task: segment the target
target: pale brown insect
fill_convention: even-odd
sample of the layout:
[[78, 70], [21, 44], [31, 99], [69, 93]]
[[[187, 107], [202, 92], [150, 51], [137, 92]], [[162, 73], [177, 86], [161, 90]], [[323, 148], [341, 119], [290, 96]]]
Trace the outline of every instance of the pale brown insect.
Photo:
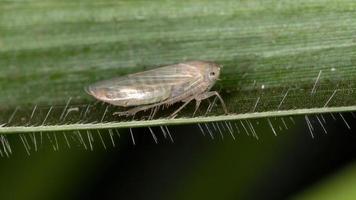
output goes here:
[[135, 107], [123, 112], [116, 112], [115, 115], [135, 115], [137, 112], [149, 109], [154, 108], [153, 116], [160, 106], [168, 106], [178, 102], [185, 102], [175, 112], [170, 115], [174, 118], [187, 104], [193, 100], [197, 101], [196, 102], [195, 114], [202, 100], [215, 96], [220, 100], [225, 113], [227, 113], [227, 109], [223, 100], [217, 91], [209, 91], [218, 79], [220, 74], [221, 67], [217, 63], [202, 61], [191, 61], [162, 67], [146, 71], [98, 82], [91, 85], [86, 88], [87, 93], [99, 100], [118, 106], [125, 107]]

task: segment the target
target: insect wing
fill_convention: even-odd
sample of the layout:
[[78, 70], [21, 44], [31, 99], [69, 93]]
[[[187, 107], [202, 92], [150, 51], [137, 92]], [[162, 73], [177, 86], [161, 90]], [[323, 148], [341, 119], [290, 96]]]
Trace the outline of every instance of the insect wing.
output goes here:
[[[142, 105], [160, 102], [165, 100], [171, 96], [172, 88], [181, 85], [189, 85], [189, 83], [196, 83], [201, 77], [200, 73], [194, 66], [185, 64], [179, 64], [175, 65], [167, 66], [151, 70], [137, 73], [104, 81], [98, 82], [88, 87], [89, 92], [95, 97], [115, 105], [126, 106]], [[99, 94], [100, 97], [105, 96], [106, 99], [101, 98], [94, 94]]]

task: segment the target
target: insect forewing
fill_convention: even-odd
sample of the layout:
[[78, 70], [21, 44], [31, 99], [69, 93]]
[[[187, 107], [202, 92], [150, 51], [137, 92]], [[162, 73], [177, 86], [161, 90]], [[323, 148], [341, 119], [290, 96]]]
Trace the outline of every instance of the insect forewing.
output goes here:
[[155, 103], [163, 101], [170, 97], [172, 93], [172, 86], [179, 87], [179, 85], [189, 85], [189, 83], [194, 83], [201, 78], [201, 74], [194, 66], [182, 63], [180, 64], [162, 67], [155, 69], [112, 79], [110, 80], [102, 81], [89, 86], [87, 89], [88, 93], [100, 100], [116, 105], [123, 106], [131, 106]]

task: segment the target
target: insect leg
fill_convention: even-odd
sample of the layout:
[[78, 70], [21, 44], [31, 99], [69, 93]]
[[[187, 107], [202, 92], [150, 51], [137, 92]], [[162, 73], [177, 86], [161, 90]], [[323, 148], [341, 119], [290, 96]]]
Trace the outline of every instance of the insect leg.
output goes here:
[[210, 102], [208, 98], [209, 104], [209, 105], [206, 111], [205, 115], [206, 115], [211, 112], [212, 109], [216, 102], [217, 98], [216, 95], [213, 101], [214, 102]]
[[196, 105], [195, 109], [193, 113], [193, 118], [198, 109], [200, 105], [201, 101], [202, 100], [196, 100]]
[[149, 120], [153, 119], [153, 118], [159, 109], [160, 105], [157, 106], [153, 108], [152, 109], [153, 113], [152, 111], [150, 117], [149, 115]]
[[153, 116], [153, 113], [155, 109], [156, 108], [152, 108], [150, 114], [148, 118], [150, 121], [152, 114]]
[[148, 109], [153, 108], [157, 106], [161, 105], [161, 103], [156, 103], [158, 104], [154, 104], [148, 105], [140, 106], [130, 109], [126, 111], [120, 112], [114, 112], [113, 115], [116, 115], [121, 116], [125, 115], [127, 116], [136, 114], [138, 112], [143, 111]]
[[223, 109], [226, 115], [227, 113], [228, 115], [227, 107], [226, 109], [226, 104], [224, 102], [222, 98], [219, 94], [218, 92], [214, 91], [208, 91], [210, 92], [206, 92], [202, 94], [199, 94], [201, 95], [195, 97], [196, 102], [197, 101], [200, 101], [211, 97], [214, 96], [216, 96], [220, 101], [222, 105]]
[[190, 98], [186, 100], [184, 104], [179, 107], [175, 112], [170, 115], [170, 118], [174, 118], [178, 115], [176, 114], [181, 111], [186, 105], [192, 101], [195, 97], [190, 97]]

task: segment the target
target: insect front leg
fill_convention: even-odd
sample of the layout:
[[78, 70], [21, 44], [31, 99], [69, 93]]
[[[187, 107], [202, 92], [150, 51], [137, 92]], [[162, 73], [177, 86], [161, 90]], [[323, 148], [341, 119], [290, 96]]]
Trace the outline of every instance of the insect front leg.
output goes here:
[[[206, 92], [199, 95], [195, 97], [195, 99], [199, 104], [196, 105], [199, 106], [201, 101], [205, 99], [207, 99], [213, 96], [216, 96], [220, 101], [222, 105], [223, 109], [225, 113], [225, 114], [229, 114], [228, 113], [225, 102], [223, 100], [219, 93], [215, 91], [208, 91], [210, 92]], [[198, 109], [197, 106], [196, 109]]]

